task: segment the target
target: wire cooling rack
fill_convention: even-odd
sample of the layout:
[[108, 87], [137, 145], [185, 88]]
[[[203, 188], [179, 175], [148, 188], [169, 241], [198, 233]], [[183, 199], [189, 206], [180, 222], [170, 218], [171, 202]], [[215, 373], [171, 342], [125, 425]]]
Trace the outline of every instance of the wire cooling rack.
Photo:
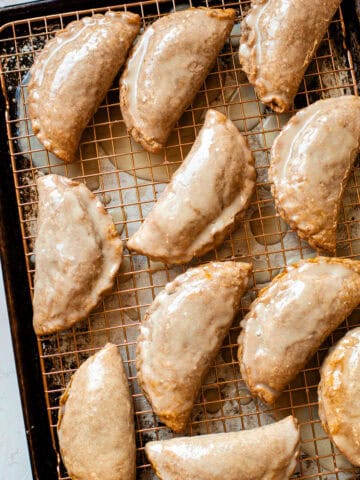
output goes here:
[[[188, 435], [253, 428], [273, 421], [291, 413], [299, 418], [301, 429], [301, 455], [293, 478], [310, 479], [333, 479], [360, 478], [359, 474], [335, 449], [321, 428], [317, 412], [317, 386], [319, 378], [319, 368], [328, 348], [352, 326], [360, 325], [359, 311], [355, 310], [349, 319], [331, 336], [272, 409], [251, 397], [241, 378], [236, 354], [239, 323], [258, 291], [288, 264], [300, 259], [317, 255], [280, 218], [275, 210], [267, 175], [270, 146], [281, 128], [295, 111], [319, 99], [346, 94], [358, 94], [351, 55], [345, 43], [345, 28], [342, 11], [338, 11], [309, 68], [300, 87], [293, 109], [289, 114], [277, 115], [259, 102], [240, 67], [237, 54], [241, 29], [236, 26], [201, 90], [174, 130], [163, 155], [150, 155], [128, 137], [120, 114], [118, 78], [83, 135], [78, 162], [66, 165], [45, 151], [33, 135], [27, 111], [27, 92], [28, 72], [36, 54], [55, 31], [86, 15], [105, 12], [107, 7], [85, 11], [40, 17], [7, 24], [0, 29], [1, 84], [7, 105], [6, 124], [30, 290], [33, 291], [34, 259], [33, 249], [36, 232], [37, 196], [35, 181], [37, 176], [51, 172], [68, 176], [84, 182], [99, 196], [113, 217], [121, 237], [125, 240], [137, 229], [150, 210], [172, 174], [187, 154], [203, 122], [206, 110], [211, 107], [226, 113], [246, 136], [255, 156], [258, 177], [256, 191], [245, 217], [235, 232], [229, 236], [221, 247], [191, 264], [196, 264], [215, 259], [233, 259], [252, 262], [254, 270], [251, 290], [243, 297], [241, 308], [218, 356], [202, 387], [187, 430]], [[126, 367], [135, 408], [138, 478], [143, 479], [155, 478], [144, 453], [144, 446], [148, 440], [169, 438], [173, 435], [154, 415], [137, 382], [135, 363], [135, 348], [140, 322], [147, 308], [167, 282], [187, 267], [172, 267], [125, 251], [124, 260], [112, 291], [105, 296], [87, 320], [67, 331], [53, 335], [37, 337], [46, 404], [54, 449], [59, 452], [56, 434], [59, 398], [71, 376], [83, 361], [110, 340], [118, 345]], [[360, 251], [359, 214], [359, 193], [360, 169], [355, 165], [342, 203], [336, 255], [357, 259]], [[194, 5], [185, 1], [147, 1], [110, 8], [114, 10], [128, 10], [140, 14], [143, 28], [171, 11]], [[249, 1], [215, 1], [200, 3], [207, 6], [236, 8], [239, 21], [250, 5]], [[69, 478], [58, 454], [58, 479], [64, 480]]]

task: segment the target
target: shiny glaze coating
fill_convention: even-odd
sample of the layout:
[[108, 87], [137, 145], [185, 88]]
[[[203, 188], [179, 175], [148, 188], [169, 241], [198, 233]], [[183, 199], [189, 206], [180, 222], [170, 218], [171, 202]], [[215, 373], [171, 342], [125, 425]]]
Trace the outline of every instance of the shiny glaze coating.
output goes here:
[[308, 241], [311, 247], [335, 253], [336, 243], [336, 230], [341, 200], [352, 167], [360, 146], [360, 97], [348, 96], [321, 100], [302, 110], [294, 116], [276, 139], [271, 152], [271, 163], [269, 177], [273, 184], [272, 190], [278, 210], [286, 222], [297, 231], [300, 237]]
[[295, 469], [299, 450], [299, 433], [296, 419], [290, 415], [282, 421], [250, 430], [179, 438], [167, 440], [150, 442], [146, 444], [145, 451], [158, 477], [162, 480], [288, 480]]
[[59, 175], [49, 175], [38, 178], [39, 208], [37, 224], [37, 238], [35, 243], [36, 267], [33, 306], [34, 314], [33, 321], [35, 332], [39, 334], [47, 334], [68, 328], [76, 322], [83, 320], [97, 304], [102, 294], [113, 286], [114, 278], [121, 263], [123, 247], [111, 217], [97, 198], [84, 184], [72, 181]]
[[180, 432], [184, 430], [203, 379], [219, 349], [231, 325], [242, 296], [248, 285], [251, 269], [250, 264], [230, 262], [214, 262], [190, 269], [165, 286], [164, 290], [157, 296], [147, 312], [141, 326], [140, 335], [138, 339], [136, 361], [139, 382], [154, 411], [162, 422], [166, 423], [173, 431]]
[[192, 101], [216, 60], [217, 56], [230, 32], [235, 19], [235, 11], [231, 9], [223, 10], [199, 7], [176, 12], [161, 18], [148, 27], [133, 49], [120, 82], [121, 88], [120, 99], [122, 115], [128, 130], [136, 141], [140, 143], [148, 151], [157, 153], [164, 147], [170, 133], [184, 111]]
[[261, 291], [257, 299], [251, 304], [249, 312], [241, 323], [242, 331], [239, 337], [239, 359], [242, 376], [253, 395], [258, 395], [264, 402], [273, 403], [285, 388], [306, 364], [311, 357], [330, 333], [337, 328], [360, 302], [360, 262], [344, 259], [318, 257], [318, 258], [306, 260], [290, 266], [273, 280], [270, 285]]
[[66, 162], [76, 160], [78, 146], [82, 133], [105, 96], [113, 81], [115, 76], [125, 61], [129, 49], [140, 28], [140, 16], [127, 12], [108, 12], [104, 15], [97, 14], [71, 23], [63, 30], [59, 32], [46, 45], [37, 57], [31, 70], [31, 79], [29, 85], [29, 111], [34, 132], [44, 147]]
[[331, 20], [342, 0], [252, 0], [252, 7], [244, 19], [241, 26], [242, 32], [239, 54], [241, 64], [250, 81], [254, 86], [260, 100], [279, 113], [290, 109], [304, 74], [316, 51], [324, 35]]
[[135, 480], [136, 456], [136, 451], [132, 401], [124, 368], [118, 349], [115, 345], [108, 343], [105, 347], [85, 361], [75, 373], [60, 400], [59, 420], [57, 428], [61, 455], [68, 472], [73, 480]]
[[227, 234], [233, 229], [237, 219], [242, 217], [249, 203], [255, 187], [256, 175], [253, 156], [245, 140], [233, 123], [222, 114], [214, 110], [208, 110], [205, 123], [188, 155], [173, 177], [161, 197], [140, 228], [129, 240], [127, 244], [128, 248], [158, 260], [172, 264], [189, 262], [194, 256], [200, 256], [222, 243]]
[[319, 415], [324, 428], [340, 451], [345, 455], [352, 464], [360, 467], [360, 328], [358, 327], [348, 332], [332, 349], [325, 360], [320, 371], [321, 379], [318, 390], [319, 398]]

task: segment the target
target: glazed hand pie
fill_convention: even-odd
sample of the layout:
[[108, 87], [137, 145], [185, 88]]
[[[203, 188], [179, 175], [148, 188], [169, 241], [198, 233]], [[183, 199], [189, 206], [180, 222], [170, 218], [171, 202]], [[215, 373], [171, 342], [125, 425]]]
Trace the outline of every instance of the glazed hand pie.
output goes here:
[[257, 299], [251, 304], [249, 312], [241, 323], [243, 329], [239, 337], [239, 359], [242, 376], [252, 394], [256, 395], [266, 402], [273, 403], [280, 394], [306, 364], [311, 357], [330, 333], [337, 328], [360, 302], [360, 262], [344, 259], [319, 257], [315, 259], [306, 260], [290, 266], [273, 280], [270, 285], [261, 291]]
[[68, 328], [76, 322], [83, 320], [97, 304], [102, 294], [111, 288], [121, 262], [123, 248], [110, 215], [105, 210], [100, 201], [88, 189], [84, 184], [75, 182], [59, 175], [49, 175], [38, 178], [37, 183], [39, 198], [37, 228], [37, 237], [35, 245], [36, 265], [33, 306], [34, 314], [33, 321], [35, 332], [39, 334], [47, 334]]
[[260, 100], [279, 113], [290, 109], [304, 74], [324, 36], [330, 22], [342, 0], [304, 0], [300, 1], [286, 0], [252, 0], [252, 7], [241, 24], [242, 33], [239, 52], [240, 62], [250, 81], [253, 85]]
[[299, 454], [299, 433], [296, 419], [290, 416], [279, 422], [250, 430], [234, 432], [175, 438], [168, 440], [148, 442], [144, 448], [157, 476], [162, 480], [287, 480], [295, 470], [297, 458]]
[[172, 264], [185, 263], [195, 256], [200, 256], [222, 243], [227, 234], [232, 230], [236, 222], [244, 213], [249, 203], [255, 187], [256, 175], [253, 156], [246, 142], [233, 123], [222, 114], [214, 110], [209, 110], [205, 119], [205, 123], [188, 155], [175, 174], [159, 200], [140, 228], [129, 240], [127, 244], [128, 248], [152, 258]]
[[325, 360], [321, 370], [321, 379], [318, 390], [319, 398], [319, 415], [325, 430], [338, 448], [348, 459], [353, 465], [360, 466], [360, 328], [355, 328], [347, 333], [332, 349]]
[[132, 403], [127, 380], [121, 357], [116, 346], [109, 343], [105, 347], [85, 361], [72, 377], [70, 382], [60, 400], [59, 420], [57, 428], [61, 455], [69, 475], [74, 480], [135, 480], [136, 456], [135, 436]]
[[158, 153], [165, 145], [170, 133], [184, 111], [192, 101], [211, 69], [232, 28], [235, 18], [235, 11], [231, 9], [224, 10], [204, 8], [200, 7], [187, 9], [173, 13], [159, 19], [147, 28], [133, 49], [120, 82], [121, 88], [120, 100], [122, 114], [127, 128], [134, 139], [150, 152]]
[[276, 139], [271, 152], [271, 163], [269, 177], [273, 184], [272, 190], [278, 210], [286, 222], [297, 231], [300, 237], [308, 241], [311, 247], [335, 253], [336, 246], [336, 230], [341, 200], [352, 167], [359, 149], [360, 141], [360, 97], [350, 96], [321, 100], [300, 111], [294, 116]]
[[251, 269], [250, 264], [230, 262], [215, 262], [191, 269], [166, 285], [164, 290], [157, 296], [147, 312], [143, 322], [138, 340], [136, 362], [139, 382], [159, 419], [177, 433], [184, 430], [203, 379], [218, 351], [231, 325], [242, 296], [248, 285]]
[[68, 163], [76, 159], [78, 146], [82, 133], [105, 96], [120, 68], [124, 63], [129, 49], [140, 28], [140, 16], [127, 12], [108, 12], [104, 15], [97, 14], [71, 23], [48, 42], [37, 57], [31, 70], [31, 79], [28, 90], [29, 91], [28, 106], [34, 132], [45, 148]]

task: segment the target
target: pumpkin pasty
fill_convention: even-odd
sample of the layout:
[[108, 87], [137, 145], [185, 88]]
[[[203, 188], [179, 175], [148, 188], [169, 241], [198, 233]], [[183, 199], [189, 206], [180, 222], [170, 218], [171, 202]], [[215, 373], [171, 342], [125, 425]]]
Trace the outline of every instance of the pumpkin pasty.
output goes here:
[[335, 253], [336, 245], [336, 231], [341, 201], [348, 178], [360, 146], [360, 98], [350, 95], [331, 99], [321, 100], [298, 112], [289, 122], [274, 142], [271, 153], [271, 163], [269, 177], [273, 184], [272, 190], [278, 210], [286, 222], [297, 231], [300, 237], [308, 241], [313, 248]]
[[147, 28], [134, 47], [121, 78], [121, 111], [128, 130], [135, 140], [147, 150], [155, 153], [159, 152], [165, 145], [170, 133], [184, 111], [192, 101], [211, 69], [232, 28], [235, 18], [235, 11], [231, 9], [224, 10], [204, 8], [200, 7], [187, 9], [173, 13], [159, 19]]
[[299, 444], [300, 438], [297, 422], [294, 417], [290, 416], [281, 421], [250, 430], [188, 437], [176, 438], [168, 440], [150, 442], [146, 444], [145, 451], [158, 477], [162, 480], [282, 480], [287, 480], [295, 470], [297, 458], [299, 454]]
[[208, 110], [205, 123], [188, 155], [174, 175], [161, 197], [136, 233], [127, 242], [128, 248], [156, 260], [160, 260], [171, 264], [186, 263], [196, 256], [200, 256], [221, 244], [226, 236], [234, 227], [237, 220], [243, 216], [248, 205], [255, 187], [256, 175], [253, 156], [245, 140], [233, 123], [222, 114], [214, 110]]
[[304, 74], [324, 36], [330, 22], [342, 0], [252, 0], [252, 7], [241, 24], [242, 33], [239, 54], [242, 67], [253, 85], [260, 100], [279, 113], [290, 109]]
[[59, 32], [46, 45], [37, 57], [31, 70], [31, 78], [28, 89], [28, 106], [34, 132], [45, 148], [68, 163], [76, 159], [78, 146], [82, 133], [105, 96], [120, 68], [124, 63], [129, 49], [140, 28], [140, 16], [127, 12], [108, 12], [104, 15], [97, 14], [71, 23], [63, 30]]
[[39, 198], [37, 232], [37, 238], [35, 243], [36, 265], [33, 306], [34, 314], [33, 321], [35, 332], [39, 334], [47, 334], [68, 328], [76, 322], [83, 320], [97, 304], [102, 294], [111, 288], [122, 259], [122, 242], [118, 236], [111, 217], [105, 210], [100, 201], [88, 189], [84, 184], [72, 181], [64, 177], [52, 174], [38, 178], [37, 183]]
[[166, 423], [173, 431], [180, 432], [184, 430], [203, 379], [218, 351], [231, 325], [240, 304], [240, 300], [248, 285], [251, 269], [250, 264], [230, 262], [214, 262], [190, 269], [165, 286], [164, 290], [157, 296], [147, 312], [144, 320], [141, 325], [141, 331], [138, 340], [136, 362], [139, 382], [154, 411], [162, 422]]
[[355, 328], [347, 333], [332, 349], [325, 360], [321, 368], [321, 379], [318, 390], [319, 398], [319, 415], [325, 430], [338, 448], [348, 459], [353, 464], [360, 467], [360, 328]]
[[239, 337], [239, 359], [242, 376], [253, 395], [258, 395], [264, 402], [273, 403], [285, 388], [301, 370], [330, 333], [337, 328], [360, 302], [360, 262], [344, 259], [318, 257], [289, 266], [271, 282], [269, 286], [262, 290], [256, 300], [251, 304], [249, 312], [241, 323], [242, 331]]
[[60, 449], [63, 461], [71, 478], [75, 480], [135, 480], [136, 454], [133, 408], [126, 375], [120, 354], [116, 346], [108, 343], [105, 347], [85, 361], [72, 377], [70, 382], [60, 400], [59, 420], [57, 426]]

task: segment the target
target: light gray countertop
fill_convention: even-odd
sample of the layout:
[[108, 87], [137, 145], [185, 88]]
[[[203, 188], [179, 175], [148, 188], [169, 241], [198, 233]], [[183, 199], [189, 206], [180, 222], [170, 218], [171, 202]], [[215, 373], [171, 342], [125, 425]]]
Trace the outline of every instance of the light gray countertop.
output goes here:
[[[11, 337], [1, 267], [0, 265], [0, 480], [32, 480], [32, 475], [22, 411]], [[13, 6], [25, 3], [34, 2], [38, 0], [0, 0], [0, 8], [7, 6]]]
[[[7, 308], [3, 283], [2, 271], [0, 265], [0, 480], [29, 480], [33, 479], [30, 463], [21, 404], [11, 337]], [[38, 0], [0, 0], [0, 7], [13, 6]]]
[[0, 7], [11, 6], [19, 5], [20, 4], [24, 3], [35, 2], [39, 0], [0, 0]]
[[4, 290], [2, 272], [0, 267], [0, 480], [31, 480], [32, 476], [24, 424], [15, 365], [11, 336]]

